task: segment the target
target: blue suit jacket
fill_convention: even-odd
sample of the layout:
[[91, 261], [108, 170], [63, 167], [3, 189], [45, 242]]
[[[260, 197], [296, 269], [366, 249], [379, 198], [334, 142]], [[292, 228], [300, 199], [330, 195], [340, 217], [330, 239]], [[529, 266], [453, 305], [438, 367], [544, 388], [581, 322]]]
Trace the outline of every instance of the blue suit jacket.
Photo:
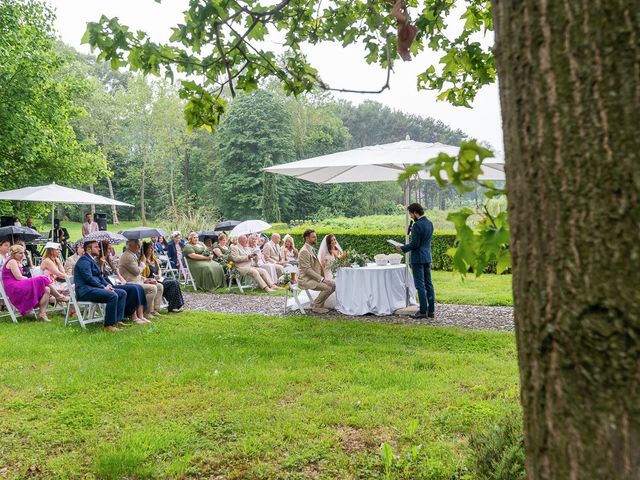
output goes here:
[[94, 288], [98, 288], [102, 289], [110, 284], [104, 279], [100, 268], [96, 261], [88, 254], [83, 254], [78, 260], [74, 268], [74, 278], [75, 286], [78, 297], [81, 297]]
[[[174, 242], [171, 240], [168, 244], [167, 251], [167, 255], [170, 261], [172, 268], [176, 268], [177, 263], [178, 261], [177, 250]], [[183, 249], [185, 244], [184, 240], [180, 240], [180, 245]]]
[[423, 216], [413, 224], [411, 234], [411, 241], [409, 244], [401, 246], [402, 252], [410, 252], [410, 264], [423, 264], [432, 262], [431, 247], [431, 241], [433, 233], [433, 223]]

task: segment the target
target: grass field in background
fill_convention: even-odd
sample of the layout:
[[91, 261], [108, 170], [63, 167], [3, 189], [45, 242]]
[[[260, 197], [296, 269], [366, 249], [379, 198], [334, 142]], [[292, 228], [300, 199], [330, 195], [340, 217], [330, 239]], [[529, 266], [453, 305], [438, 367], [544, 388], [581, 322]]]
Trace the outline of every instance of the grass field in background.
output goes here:
[[[9, 479], [120, 478], [331, 479], [462, 479], [469, 460], [467, 437], [519, 409], [515, 341], [512, 333], [469, 331], [418, 326], [374, 324], [295, 317], [237, 316], [187, 311], [174, 317], [166, 315], [152, 325], [133, 327], [113, 335], [96, 328], [63, 327], [59, 317], [51, 324], [30, 321], [16, 324], [0, 320], [0, 477]], [[379, 446], [385, 442], [395, 453], [387, 478]]]

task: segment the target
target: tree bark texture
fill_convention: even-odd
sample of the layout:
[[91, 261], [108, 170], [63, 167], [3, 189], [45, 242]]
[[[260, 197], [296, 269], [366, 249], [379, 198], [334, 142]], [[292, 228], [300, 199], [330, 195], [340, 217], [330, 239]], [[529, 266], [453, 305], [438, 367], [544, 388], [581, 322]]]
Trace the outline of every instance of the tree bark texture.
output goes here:
[[496, 53], [503, 120], [512, 245], [514, 297], [528, 476], [532, 479], [640, 479], [640, 209], [640, 1], [604, 0], [493, 0], [493, 12], [496, 34]]
[[[112, 220], [114, 225], [119, 225], [119, 220], [117, 214], [117, 207], [114, 205], [111, 206], [112, 214]], [[111, 181], [109, 176], [107, 175], [106, 179], [107, 179], [108, 186], [111, 200], [115, 200], [112, 182]]]

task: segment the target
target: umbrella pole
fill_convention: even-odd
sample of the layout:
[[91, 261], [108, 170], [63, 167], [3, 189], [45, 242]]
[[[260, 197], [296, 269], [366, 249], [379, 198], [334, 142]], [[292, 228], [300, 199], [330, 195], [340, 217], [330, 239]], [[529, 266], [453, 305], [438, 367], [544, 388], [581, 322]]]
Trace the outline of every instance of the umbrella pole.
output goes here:
[[[409, 219], [409, 213], [407, 209], [409, 202], [409, 179], [404, 184], [404, 190], [405, 212], [405, 244], [409, 244], [409, 235], [408, 231]], [[405, 278], [405, 286], [406, 306], [408, 307], [410, 304], [409, 279], [409, 254], [408, 251], [405, 255], [405, 263], [406, 267]]]
[[54, 223], [55, 211], [55, 204], [52, 205], [51, 224], [51, 241], [55, 241]]

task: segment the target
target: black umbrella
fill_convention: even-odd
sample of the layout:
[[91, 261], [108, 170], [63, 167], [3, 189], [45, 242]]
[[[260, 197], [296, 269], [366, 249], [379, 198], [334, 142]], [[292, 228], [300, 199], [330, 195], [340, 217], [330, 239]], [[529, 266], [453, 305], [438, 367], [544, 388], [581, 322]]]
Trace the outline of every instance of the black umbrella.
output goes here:
[[202, 232], [198, 232], [199, 240], [203, 240], [207, 238], [212, 238], [214, 242], [216, 242], [218, 238], [218, 234], [214, 231], [200, 231]]
[[229, 231], [239, 224], [243, 222], [240, 221], [232, 220], [229, 220], [218, 223], [215, 227], [215, 231]]
[[8, 226], [0, 228], [0, 238], [3, 241], [10, 240], [13, 244], [17, 240], [31, 241], [43, 237], [40, 233], [33, 229], [28, 227], [16, 226]]
[[166, 237], [167, 233], [162, 229], [146, 227], [136, 227], [134, 228], [125, 230], [118, 232], [130, 240], [141, 239], [145, 238], [158, 237]]

